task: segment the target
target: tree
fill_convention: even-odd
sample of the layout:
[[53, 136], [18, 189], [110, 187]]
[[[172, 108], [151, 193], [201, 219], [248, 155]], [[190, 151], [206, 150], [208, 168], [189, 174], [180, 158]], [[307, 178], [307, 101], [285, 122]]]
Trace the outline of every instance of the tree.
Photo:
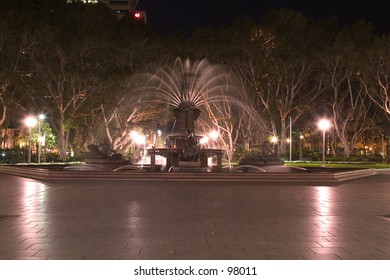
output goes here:
[[28, 51], [29, 67], [29, 78], [25, 80], [25, 89], [36, 108], [46, 111], [53, 128], [57, 135], [61, 159], [66, 160], [70, 144], [75, 152], [81, 148], [91, 134], [91, 128], [95, 128], [98, 121], [97, 115], [104, 93], [112, 87], [110, 80], [121, 74], [129, 64], [123, 63], [122, 48], [119, 42], [120, 38], [116, 37], [122, 29], [115, 26], [126, 24], [115, 20], [108, 8], [102, 5], [82, 5], [75, 3], [57, 7], [54, 11], [55, 16], [47, 19], [43, 26], [38, 26], [36, 31], [39, 35], [39, 41], [37, 47]]
[[[211, 131], [218, 131], [219, 136], [217, 140], [214, 140], [216, 146], [221, 147], [228, 152], [228, 158], [232, 160], [234, 150], [240, 146], [244, 146], [248, 150], [251, 143], [257, 143], [255, 135], [259, 135], [260, 131], [264, 130], [264, 125], [252, 105], [246, 94], [245, 89], [242, 88], [238, 91], [228, 91], [225, 97], [217, 102], [206, 102], [203, 107], [204, 109], [204, 114], [200, 119], [199, 123], [200, 129], [205, 135]], [[211, 146], [215, 149], [215, 144]]]
[[366, 58], [369, 65], [359, 73], [362, 84], [363, 83], [365, 92], [367, 93], [371, 100], [389, 116], [390, 116], [390, 54], [390, 36], [389, 35], [376, 38], [374, 45], [369, 53], [367, 53]]
[[146, 131], [149, 130], [153, 130], [157, 126], [155, 122], [162, 121], [158, 115], [159, 109], [139, 99], [138, 102], [134, 102], [124, 97], [123, 97], [116, 101], [116, 106], [108, 106], [108, 111], [103, 103], [101, 106], [101, 110], [102, 110], [106, 136], [111, 144], [112, 148], [122, 153], [126, 153], [135, 140], [130, 136], [131, 131], [141, 127]]
[[373, 128], [375, 124], [373, 112], [369, 97], [365, 94], [363, 86], [359, 77], [359, 71], [365, 67], [364, 50], [364, 41], [371, 40], [371, 26], [362, 22], [358, 22], [347, 28], [338, 34], [337, 38], [328, 53], [324, 53], [320, 59], [323, 63], [327, 79], [327, 83], [331, 96], [330, 101], [332, 109], [334, 128], [337, 136], [342, 143], [345, 157], [349, 157], [355, 147], [364, 133], [368, 130]]
[[36, 41], [33, 35], [29, 36], [29, 30], [21, 24], [21, 18], [14, 15], [13, 7], [20, 1], [10, 3], [10, 2], [6, 0], [0, 4], [0, 85], [0, 126], [5, 122], [10, 112], [14, 111], [16, 103], [18, 105], [19, 97], [17, 96], [18, 90], [18, 78], [21, 75], [25, 75], [24, 69], [25, 58], [24, 60], [25, 53], [35, 45]]
[[71, 46], [66, 52], [59, 46], [55, 44], [51, 44], [45, 39], [46, 46], [50, 45], [52, 52], [42, 52], [42, 49], [30, 52], [30, 58], [32, 63], [35, 86], [30, 93], [37, 107], [45, 110], [52, 125], [54, 130], [58, 136], [60, 154], [61, 160], [66, 160], [67, 156], [69, 141], [70, 130], [74, 126], [76, 121], [82, 113], [81, 108], [83, 104], [92, 98], [93, 90], [93, 85], [99, 81], [96, 72], [91, 69], [85, 70], [78, 67], [82, 65], [82, 56], [88, 54], [92, 47], [87, 45]]
[[0, 89], [1, 89], [0, 94], [0, 126], [4, 123], [7, 115], [7, 107], [8, 109], [5, 99], [5, 95], [6, 95], [9, 83], [10, 82], [5, 79], [4, 78], [1, 82]]
[[258, 111], [269, 124], [269, 130], [271, 134], [280, 136], [280, 154], [285, 154], [286, 136], [286, 118], [291, 117], [293, 125], [322, 91], [322, 77], [310, 51], [315, 37], [313, 29], [307, 19], [300, 14], [290, 10], [283, 9], [278, 11], [272, 11], [266, 15], [251, 37], [251, 43], [245, 46], [243, 58], [236, 68], [249, 91], [259, 99]]

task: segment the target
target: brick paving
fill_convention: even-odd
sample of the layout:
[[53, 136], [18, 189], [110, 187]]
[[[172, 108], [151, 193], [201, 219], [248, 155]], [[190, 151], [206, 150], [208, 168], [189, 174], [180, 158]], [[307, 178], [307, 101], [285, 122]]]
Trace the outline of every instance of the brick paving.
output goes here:
[[255, 183], [188, 182], [78, 181], [42, 182], [30, 179], [0, 174], [0, 260], [22, 259], [32, 260], [49, 259], [71, 260], [92, 259], [148, 259], [270, 259], [274, 260], [285, 259], [338, 260], [343, 259], [390, 260], [390, 170], [377, 175], [332, 186], [299, 185]]

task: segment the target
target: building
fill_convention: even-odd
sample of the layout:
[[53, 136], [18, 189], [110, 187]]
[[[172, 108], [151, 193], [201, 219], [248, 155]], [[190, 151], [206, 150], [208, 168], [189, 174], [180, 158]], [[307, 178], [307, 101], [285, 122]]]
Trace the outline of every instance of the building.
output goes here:
[[106, 4], [109, 6], [113, 13], [115, 15], [120, 18], [124, 16], [133, 12], [135, 8], [135, 4], [136, 4], [134, 0], [106, 0]]
[[5, 129], [0, 129], [0, 150], [10, 149], [14, 149], [16, 145], [16, 129], [12, 128], [9, 128]]
[[139, 0], [67, 0], [69, 4], [70, 3], [78, 2], [89, 3], [97, 3], [101, 2], [109, 6], [112, 12], [117, 18], [121, 18], [125, 16], [126, 15], [132, 14], [135, 20], [143, 20], [146, 24], [146, 13], [143, 11], [137, 11], [136, 8]]
[[139, 11], [135, 8], [137, 8], [138, 0], [104, 0], [104, 1], [110, 8], [112, 12], [116, 17], [121, 18], [126, 15], [127, 15], [131, 14], [135, 20], [139, 20], [144, 22], [145, 24], [146, 22], [146, 13], [143, 11]]

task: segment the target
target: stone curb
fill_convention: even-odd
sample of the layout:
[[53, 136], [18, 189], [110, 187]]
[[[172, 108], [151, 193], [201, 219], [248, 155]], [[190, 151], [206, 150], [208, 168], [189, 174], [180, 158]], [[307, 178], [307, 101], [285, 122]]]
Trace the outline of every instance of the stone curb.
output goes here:
[[336, 183], [355, 179], [375, 175], [379, 173], [374, 169], [363, 169], [350, 171], [330, 173], [331, 172], [305, 173], [271, 172], [263, 173], [166, 173], [138, 172], [90, 171], [73, 171], [55, 170], [39, 168], [20, 167], [12, 166], [0, 166], [0, 173], [47, 181], [54, 180], [110, 180], [147, 181], [200, 181], [233, 182], [262, 182], [283, 183], [287, 182], [292, 183]]

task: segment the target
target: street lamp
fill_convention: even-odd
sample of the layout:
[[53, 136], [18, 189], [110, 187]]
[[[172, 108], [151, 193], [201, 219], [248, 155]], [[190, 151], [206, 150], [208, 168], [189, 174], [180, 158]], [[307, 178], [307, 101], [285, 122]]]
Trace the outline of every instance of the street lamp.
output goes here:
[[218, 131], [214, 130], [213, 130], [208, 133], [208, 137], [212, 142], [213, 147], [215, 143], [218, 140], [219, 136], [219, 135]]
[[273, 143], [273, 150], [274, 154], [278, 155], [278, 151], [277, 147], [278, 137], [276, 136], [272, 136], [270, 139], [271, 143]]
[[218, 131], [212, 130], [214, 131], [210, 131], [208, 135], [209, 135], [210, 138], [214, 141], [218, 139], [219, 135]]
[[289, 145], [289, 160], [291, 163], [292, 159], [292, 140], [291, 138], [287, 138], [286, 141]]
[[326, 147], [325, 140], [326, 132], [331, 126], [331, 124], [329, 120], [327, 119], [321, 119], [318, 123], [318, 127], [323, 133], [323, 148], [322, 163], [325, 164], [325, 155]]
[[41, 136], [41, 122], [45, 119], [45, 115], [44, 114], [40, 114], [38, 117], [38, 164], [40, 164], [41, 160], [41, 152], [42, 144], [44, 140], [43, 141], [43, 136]]
[[303, 150], [302, 152], [303, 147], [301, 146], [303, 146], [303, 142], [304, 136], [301, 134], [299, 137], [299, 160], [302, 161], [303, 157]]
[[32, 163], [31, 162], [32, 146], [32, 128], [36, 126], [38, 123], [38, 121], [36, 117], [32, 116], [28, 116], [24, 121], [24, 123], [29, 129], [29, 143], [28, 160], [28, 164]]
[[289, 120], [290, 124], [289, 129], [290, 136], [289, 137], [289, 160], [291, 163], [292, 159], [292, 118], [290, 115]]
[[202, 145], [206, 145], [209, 140], [209, 137], [208, 136], [204, 136], [199, 140], [199, 144]]
[[141, 134], [134, 130], [130, 132], [130, 136], [136, 144], [142, 146], [143, 144], [143, 148], [142, 151], [143, 155], [141, 156], [145, 156], [146, 152], [146, 136]]
[[201, 145], [205, 145], [210, 141], [216, 141], [219, 137], [219, 135], [218, 131], [213, 130], [211, 131], [205, 135], [201, 138], [200, 137], [199, 144]]

